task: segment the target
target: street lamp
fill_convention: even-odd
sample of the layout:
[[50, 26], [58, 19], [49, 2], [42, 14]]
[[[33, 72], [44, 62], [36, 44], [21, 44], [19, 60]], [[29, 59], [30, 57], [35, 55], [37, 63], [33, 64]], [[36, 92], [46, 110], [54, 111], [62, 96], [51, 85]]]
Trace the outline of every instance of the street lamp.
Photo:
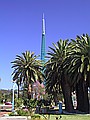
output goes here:
[[14, 92], [16, 84], [16, 82], [13, 82], [13, 90], [12, 101], [12, 112], [14, 112]]

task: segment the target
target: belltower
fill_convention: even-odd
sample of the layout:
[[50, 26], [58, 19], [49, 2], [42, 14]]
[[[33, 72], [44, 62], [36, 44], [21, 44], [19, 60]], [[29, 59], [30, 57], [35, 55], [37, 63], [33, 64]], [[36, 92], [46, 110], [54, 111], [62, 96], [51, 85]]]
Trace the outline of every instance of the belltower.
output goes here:
[[45, 62], [45, 22], [44, 15], [43, 13], [42, 22], [42, 35], [41, 48], [41, 59], [43, 62], [44, 64]]

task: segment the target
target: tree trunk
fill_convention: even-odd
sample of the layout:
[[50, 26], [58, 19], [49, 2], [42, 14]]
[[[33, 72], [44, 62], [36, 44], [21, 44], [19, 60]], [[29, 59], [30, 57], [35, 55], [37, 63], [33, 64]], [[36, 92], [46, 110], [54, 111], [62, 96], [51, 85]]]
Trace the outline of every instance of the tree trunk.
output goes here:
[[18, 85], [18, 100], [19, 98], [19, 83]]
[[84, 81], [83, 87], [84, 97], [84, 112], [89, 113], [89, 105], [88, 92], [88, 87], [86, 82]]
[[57, 93], [54, 93], [54, 97], [55, 107], [57, 105], [58, 101], [57, 97]]
[[32, 92], [32, 87], [30, 83], [28, 86], [28, 99], [31, 99], [32, 94], [31, 96]]
[[84, 102], [83, 87], [82, 82], [82, 81], [79, 81], [76, 86], [76, 90], [77, 102], [77, 110], [82, 111], [84, 111], [84, 106], [83, 108]]
[[89, 106], [88, 93], [88, 87], [86, 82], [81, 80], [80, 80], [77, 85], [76, 88], [77, 104], [77, 110], [87, 113], [89, 112]]
[[62, 79], [61, 84], [62, 90], [64, 98], [65, 106], [65, 110], [68, 112], [74, 112], [74, 110], [72, 100], [70, 87], [68, 83], [63, 80]]

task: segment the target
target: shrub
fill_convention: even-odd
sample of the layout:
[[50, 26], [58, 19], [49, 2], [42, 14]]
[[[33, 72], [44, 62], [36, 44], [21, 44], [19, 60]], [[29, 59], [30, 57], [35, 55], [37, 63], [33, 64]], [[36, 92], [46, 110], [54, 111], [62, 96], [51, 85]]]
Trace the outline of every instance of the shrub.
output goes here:
[[19, 99], [16, 98], [15, 100], [15, 104], [16, 108], [21, 108], [23, 104], [23, 99], [19, 98]]
[[34, 115], [31, 116], [31, 120], [46, 120], [43, 116], [34, 114]]
[[9, 114], [9, 116], [28, 116], [29, 114], [28, 110], [22, 109], [18, 110], [16, 110], [16, 111]]
[[17, 110], [18, 115], [21, 116], [28, 116], [29, 114], [28, 110], [20, 109], [22, 110]]

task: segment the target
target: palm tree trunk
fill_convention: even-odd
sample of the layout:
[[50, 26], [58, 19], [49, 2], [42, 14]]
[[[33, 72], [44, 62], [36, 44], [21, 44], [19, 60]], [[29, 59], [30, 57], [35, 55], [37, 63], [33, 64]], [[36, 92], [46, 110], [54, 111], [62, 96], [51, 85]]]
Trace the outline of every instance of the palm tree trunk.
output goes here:
[[54, 93], [54, 97], [55, 107], [57, 105], [58, 101], [57, 95], [58, 94]]
[[82, 111], [84, 111], [84, 106], [83, 108], [84, 102], [84, 98], [83, 91], [83, 87], [81, 81], [79, 81], [76, 86], [76, 90], [77, 102], [77, 110]]
[[31, 96], [32, 92], [32, 87], [30, 83], [28, 86], [28, 99], [31, 99], [32, 94]]
[[77, 110], [87, 113], [89, 112], [89, 105], [88, 92], [88, 87], [86, 82], [81, 80], [80, 80], [77, 85], [76, 88], [77, 102]]
[[65, 110], [68, 112], [74, 112], [74, 110], [71, 96], [71, 92], [69, 84], [66, 82], [66, 84], [64, 80], [62, 80], [61, 83], [62, 90], [64, 98], [65, 104]]
[[18, 100], [19, 98], [19, 83], [18, 85]]
[[87, 113], [89, 113], [89, 105], [88, 92], [88, 87], [86, 82], [84, 81], [83, 87], [84, 97], [84, 111]]

